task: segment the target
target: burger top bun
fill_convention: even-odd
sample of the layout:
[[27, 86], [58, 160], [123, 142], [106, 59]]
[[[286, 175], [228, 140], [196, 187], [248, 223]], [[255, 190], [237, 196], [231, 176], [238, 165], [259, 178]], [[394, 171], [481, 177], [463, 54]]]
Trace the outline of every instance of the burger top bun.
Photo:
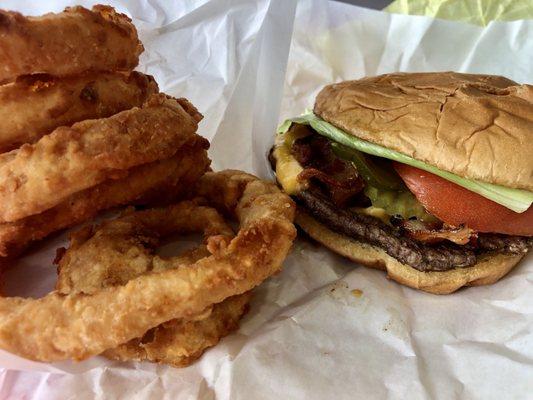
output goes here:
[[327, 86], [317, 96], [314, 109], [316, 115], [350, 134], [399, 152], [463, 177], [510, 187], [533, 191], [533, 85], [522, 85], [500, 76], [464, 74], [449, 72], [436, 73], [397, 73], [343, 82]]

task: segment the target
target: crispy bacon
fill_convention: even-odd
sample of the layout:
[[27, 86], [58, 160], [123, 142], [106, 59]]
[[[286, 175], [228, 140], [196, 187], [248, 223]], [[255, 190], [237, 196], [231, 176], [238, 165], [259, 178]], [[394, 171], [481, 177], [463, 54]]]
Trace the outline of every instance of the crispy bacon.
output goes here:
[[419, 220], [402, 220], [396, 223], [405, 234], [415, 240], [428, 244], [438, 243], [445, 240], [450, 241], [458, 245], [475, 244], [478, 235], [477, 232], [464, 226], [455, 227], [443, 224], [440, 228], [438, 223], [425, 223]]
[[351, 198], [362, 190], [364, 186], [363, 182], [359, 179], [355, 179], [349, 178], [343, 181], [336, 179], [329, 175], [315, 168], [305, 168], [298, 176], [298, 180], [302, 181], [306, 181], [313, 178], [327, 187], [329, 193], [334, 203], [339, 206], [342, 206], [348, 203]]
[[298, 177], [300, 181], [311, 181], [319, 186], [323, 190], [327, 192], [332, 200], [337, 206], [342, 207], [346, 206], [351, 200], [361, 192], [364, 187], [364, 182], [358, 174], [356, 169], [352, 164], [337, 157], [332, 151], [330, 142], [326, 139], [318, 135], [312, 135], [297, 140], [292, 144], [291, 152], [304, 168]]

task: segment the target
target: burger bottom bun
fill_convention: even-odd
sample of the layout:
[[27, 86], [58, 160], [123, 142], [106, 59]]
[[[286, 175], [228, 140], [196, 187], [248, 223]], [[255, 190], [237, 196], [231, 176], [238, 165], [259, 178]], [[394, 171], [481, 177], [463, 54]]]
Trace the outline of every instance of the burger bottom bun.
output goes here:
[[434, 271], [422, 272], [402, 263], [390, 256], [383, 250], [370, 244], [357, 241], [349, 237], [333, 232], [306, 213], [298, 209], [295, 223], [311, 237], [333, 251], [359, 264], [386, 271], [389, 278], [409, 287], [435, 294], [449, 294], [465, 286], [475, 286], [493, 284], [506, 275], [525, 255], [485, 254], [480, 256], [476, 264], [470, 267], [460, 268], [440, 272]]

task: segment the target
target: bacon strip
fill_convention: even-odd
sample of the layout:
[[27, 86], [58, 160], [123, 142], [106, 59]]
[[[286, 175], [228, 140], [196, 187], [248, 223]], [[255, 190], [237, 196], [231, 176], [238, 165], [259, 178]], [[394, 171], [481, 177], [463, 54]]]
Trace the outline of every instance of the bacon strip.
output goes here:
[[477, 238], [477, 232], [465, 226], [454, 227], [445, 224], [438, 228], [436, 224], [425, 223], [418, 220], [402, 220], [399, 224], [402, 231], [409, 237], [418, 241], [428, 244], [441, 242], [447, 240], [462, 246], [472, 242], [475, 242]]
[[344, 207], [348, 205], [350, 201], [364, 189], [364, 182], [357, 172], [357, 170], [352, 164], [337, 157], [332, 151], [330, 141], [317, 135], [312, 135], [296, 140], [293, 144], [291, 150], [292, 153], [304, 169], [298, 176], [298, 181], [307, 181], [312, 180], [328, 193], [330, 197], [337, 206]]

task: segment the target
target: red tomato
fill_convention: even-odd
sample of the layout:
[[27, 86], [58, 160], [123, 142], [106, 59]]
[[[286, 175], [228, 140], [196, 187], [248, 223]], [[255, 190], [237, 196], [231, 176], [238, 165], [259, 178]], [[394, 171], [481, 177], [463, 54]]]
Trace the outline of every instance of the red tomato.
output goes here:
[[472, 229], [482, 232], [500, 233], [512, 235], [533, 236], [533, 207], [522, 213], [517, 213], [507, 208], [429, 172], [403, 164], [394, 162], [394, 167], [409, 188], [427, 211], [448, 224], [456, 226], [463, 224]]

